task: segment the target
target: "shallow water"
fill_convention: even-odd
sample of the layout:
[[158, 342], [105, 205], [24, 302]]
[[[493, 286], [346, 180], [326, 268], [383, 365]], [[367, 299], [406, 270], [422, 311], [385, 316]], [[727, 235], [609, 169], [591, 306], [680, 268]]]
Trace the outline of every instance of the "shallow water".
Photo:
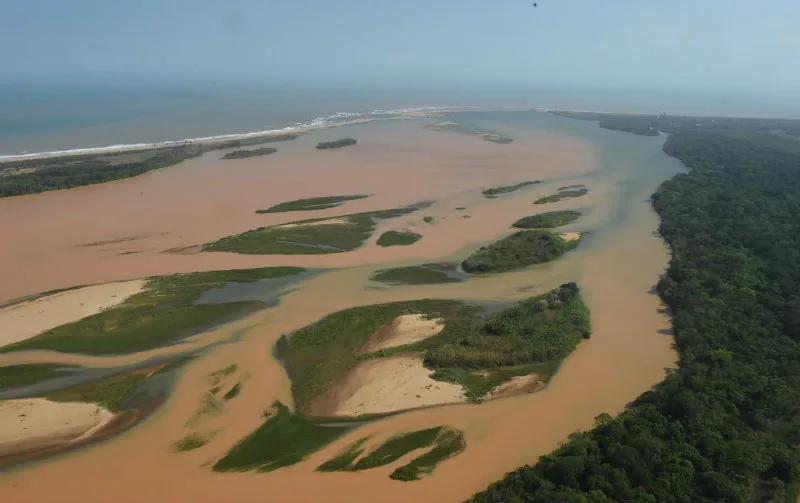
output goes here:
[[[598, 129], [595, 124], [534, 113], [501, 113], [469, 115], [470, 123], [517, 138], [512, 145], [496, 145], [467, 134], [425, 131], [416, 122], [358, 127], [359, 147], [320, 157], [297, 149], [275, 166], [250, 162], [224, 168], [236, 182], [216, 186], [215, 198], [236, 202], [226, 220], [211, 221], [207, 229], [184, 230], [182, 245], [195, 244], [195, 239], [280, 221], [298, 220], [304, 216], [257, 218], [243, 213], [275, 202], [308, 196], [373, 192], [375, 197], [317, 214], [323, 216], [392, 206], [432, 198], [438, 202], [423, 211], [381, 223], [374, 236], [387, 229], [412, 228], [424, 238], [413, 246], [379, 249], [373, 240], [355, 252], [313, 257], [242, 257], [229, 254], [151, 255], [128, 263], [106, 251], [101, 255], [118, 269], [100, 272], [81, 269], [60, 277], [62, 283], [88, 272], [99, 278], [181, 269], [286, 264], [341, 268], [305, 280], [282, 298], [281, 304], [196, 338], [207, 343], [246, 329], [239, 341], [216, 347], [187, 368], [166, 405], [145, 424], [102, 446], [0, 478], [0, 488], [14, 501], [105, 501], [110, 493], [120, 501], [263, 501], [267, 493], [270, 501], [461, 501], [521, 464], [534, 462], [573, 432], [590, 426], [598, 413], [620, 413], [626, 404], [661, 380], [675, 361], [671, 338], [659, 333], [670, 326], [658, 298], [649, 292], [667, 265], [668, 253], [661, 240], [653, 236], [658, 221], [647, 200], [660, 182], [681, 171], [679, 163], [660, 152], [663, 140]], [[335, 311], [360, 305], [427, 297], [509, 302], [539, 294], [571, 280], [579, 283], [592, 313], [593, 336], [568, 357], [547, 388], [539, 392], [475, 405], [442, 406], [392, 416], [363, 425], [299, 465], [266, 474], [213, 474], [205, 464], [220, 456], [261, 422], [260, 414], [275, 398], [290, 404], [289, 382], [280, 364], [269, 355], [277, 338]], [[465, 259], [475, 248], [511, 232], [508, 226], [522, 215], [579, 207], [585, 216], [564, 229], [590, 232], [578, 248], [557, 261], [513, 273], [478, 277], [456, 284], [378, 288], [367, 280], [376, 269]], [[403, 484], [387, 478], [396, 465], [355, 473], [316, 474], [315, 468], [354, 440], [372, 433], [382, 435], [440, 425], [464, 430], [468, 448], [421, 481]], [[204, 376], [235, 361], [250, 376], [237, 399], [227, 403], [225, 411], [196, 425], [197, 431], [218, 431], [213, 441], [199, 450], [176, 455], [169, 446], [189, 432], [185, 426], [208, 388]], [[153, 174], [172, 186], [218, 184], [218, 163], [202, 157], [189, 169], [189, 163]], [[563, 185], [585, 183], [591, 192], [583, 197], [542, 206], [532, 206], [531, 201]], [[494, 199], [483, 198], [481, 189], [528, 179], [543, 179], [543, 183]], [[145, 177], [83, 192], [95, 202], [65, 200], [68, 206], [100, 203], [107, 192], [128, 191]], [[182, 199], [191, 218], [171, 218], [174, 226], [207, 214], [214, 201]], [[270, 170], [270, 196], [246, 192], [260, 169]], [[0, 362], [17, 361], [57, 359], [54, 354], [0, 355]], [[59, 259], [62, 265], [89, 259], [72, 251]], [[31, 198], [24, 211], [35, 212], [34, 199], [48, 201], [47, 194]], [[422, 223], [425, 215], [434, 217], [435, 224]], [[132, 235], [134, 229], [118, 229], [119, 234]], [[308, 188], [309, 179], [322, 188]]]

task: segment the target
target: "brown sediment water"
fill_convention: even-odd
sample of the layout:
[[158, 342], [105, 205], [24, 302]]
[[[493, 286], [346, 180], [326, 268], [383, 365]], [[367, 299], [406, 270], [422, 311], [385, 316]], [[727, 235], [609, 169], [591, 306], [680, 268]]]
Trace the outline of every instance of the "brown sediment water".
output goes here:
[[[9, 501], [179, 501], [336, 501], [459, 502], [514, 469], [552, 450], [572, 432], [590, 427], [598, 413], [620, 413], [626, 404], [664, 378], [675, 359], [668, 321], [651, 289], [666, 266], [669, 255], [662, 241], [653, 235], [658, 221], [646, 200], [660, 182], [679, 172], [680, 166], [660, 152], [660, 140], [594, 129], [593, 125], [547, 117], [543, 124], [553, 130], [515, 130], [512, 145], [496, 145], [471, 136], [407, 129], [410, 123], [363, 130], [357, 148], [335, 152], [321, 164], [307, 165], [317, 155], [286, 151], [287, 165], [306, 173], [281, 176], [269, 164], [241, 163], [248, 174], [236, 182], [221, 182], [213, 161], [203, 158], [194, 163], [202, 182], [193, 179], [187, 164], [128, 181], [66, 193], [104, 200], [90, 193], [122, 190], [157, 175], [177, 187], [219, 183], [220, 195], [240, 185], [243, 195], [227, 194], [232, 213], [211, 220], [206, 228], [196, 223], [212, 214], [213, 197], [176, 195], [190, 209], [175, 208], [160, 226], [155, 216], [135, 230], [121, 220], [118, 236], [170, 232], [156, 248], [193, 244], [260, 225], [301, 219], [305, 214], [244, 215], [248, 211], [298, 197], [374, 192], [375, 198], [348, 204], [345, 212], [384, 208], [424, 199], [438, 200], [430, 209], [398, 219], [424, 236], [414, 246], [380, 249], [372, 243], [351, 253], [313, 257], [243, 257], [230, 254], [170, 255], [146, 252], [121, 258], [99, 247], [79, 248], [71, 243], [111, 240], [111, 227], [98, 226], [95, 233], [74, 229], [81, 237], [60, 230], [59, 238], [71, 244], [48, 258], [68, 268], [73, 260], [79, 270], [64, 274], [47, 286], [29, 287], [16, 275], [4, 293], [11, 297], [68, 284], [107, 281], [172, 271], [287, 264], [348, 267], [313, 277], [283, 297], [281, 304], [198, 337], [221, 338], [248, 327], [240, 341], [216, 347], [187, 367], [167, 403], [146, 422], [111, 441], [61, 459], [45, 462], [0, 477], [0, 490]], [[297, 465], [270, 473], [213, 474], [208, 465], [261, 423], [261, 412], [275, 400], [292, 403], [288, 379], [280, 364], [269, 355], [277, 338], [337, 310], [368, 304], [430, 297], [498, 301], [520, 300], [549, 290], [568, 280], [578, 282], [592, 313], [593, 337], [580, 345], [542, 391], [482, 403], [449, 405], [404, 413], [363, 425]], [[464, 259], [475, 247], [511, 232], [508, 226], [522, 215], [579, 207], [585, 215], [563, 230], [586, 233], [579, 247], [555, 262], [507, 274], [473, 278], [464, 283], [424, 286], [380, 287], [367, 281], [375, 269], [423, 262]], [[468, 445], [463, 453], [439, 465], [432, 475], [416, 482], [398, 482], [387, 477], [398, 464], [355, 473], [316, 473], [315, 468], [354, 441], [371, 434], [385, 435], [442, 425], [463, 430]], [[209, 388], [204, 376], [233, 362], [250, 375], [238, 397], [201, 425], [204, 431], [218, 431], [209, 445], [176, 455], [171, 445], [191, 431], [185, 426]], [[585, 197], [534, 207], [530, 204], [539, 194], [570, 183], [585, 183], [591, 192]], [[545, 183], [490, 201], [480, 196], [480, 189], [540, 177]], [[261, 177], [260, 170], [272, 171], [273, 187], [263, 189], [282, 198], [255, 197], [246, 177]], [[0, 364], [32, 358], [48, 359], [43, 353], [0, 356]], [[101, 265], [98, 271], [79, 269], [94, 257]], [[368, 164], [388, 178], [386, 185], [366, 169]], [[179, 240], [167, 227], [188, 225]], [[31, 254], [27, 268], [47, 255]], [[381, 228], [394, 228], [398, 221], [383, 221]], [[319, 216], [342, 214], [342, 206]], [[84, 358], [97, 364], [103, 360], [74, 356], [76, 364]], [[426, 214], [435, 218], [432, 225], [421, 221]], [[392, 159], [409, 155], [407, 164]]]

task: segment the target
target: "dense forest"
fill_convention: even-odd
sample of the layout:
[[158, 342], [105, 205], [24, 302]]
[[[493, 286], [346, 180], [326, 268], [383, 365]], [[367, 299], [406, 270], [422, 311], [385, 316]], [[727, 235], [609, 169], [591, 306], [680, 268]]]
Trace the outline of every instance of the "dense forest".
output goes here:
[[530, 466], [521, 467], [473, 498], [473, 502], [586, 503], [795, 502], [800, 476], [800, 218], [800, 149], [790, 133], [766, 132], [753, 119], [750, 131], [737, 119], [726, 127], [701, 129], [688, 120], [696, 126], [674, 126], [663, 150], [681, 160], [690, 170], [661, 185], [652, 200], [661, 220], [660, 232], [673, 249], [669, 270], [657, 288], [672, 313], [676, 346], [680, 354], [679, 369], [653, 390], [642, 395], [619, 417], [598, 416], [594, 430], [575, 434], [561, 448]]
[[18, 161], [0, 164], [0, 168], [22, 170], [15, 174], [6, 174], [0, 177], [0, 197], [7, 197], [89, 185], [137, 176], [149, 171], [177, 164], [189, 158], [201, 155], [203, 151], [200, 145], [187, 145], [183, 146], [155, 149], [150, 152], [139, 152], [141, 159], [121, 163], [116, 158], [124, 158], [124, 153], [118, 154], [92, 155]]

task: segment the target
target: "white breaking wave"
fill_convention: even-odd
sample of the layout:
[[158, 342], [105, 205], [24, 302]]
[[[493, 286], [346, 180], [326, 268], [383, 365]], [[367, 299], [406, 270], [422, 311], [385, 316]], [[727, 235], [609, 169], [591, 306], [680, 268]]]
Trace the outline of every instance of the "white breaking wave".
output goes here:
[[78, 155], [112, 153], [149, 149], [171, 147], [209, 142], [228, 141], [246, 139], [254, 137], [269, 136], [285, 134], [299, 134], [315, 130], [323, 129], [367, 121], [407, 117], [414, 117], [427, 114], [474, 110], [479, 107], [443, 107], [427, 106], [425, 107], [412, 107], [390, 110], [374, 110], [367, 112], [340, 112], [327, 116], [315, 118], [309, 121], [278, 129], [264, 130], [194, 138], [148, 143], [118, 144], [100, 147], [69, 149], [65, 150], [7, 155], [0, 155], [0, 162], [31, 159]]

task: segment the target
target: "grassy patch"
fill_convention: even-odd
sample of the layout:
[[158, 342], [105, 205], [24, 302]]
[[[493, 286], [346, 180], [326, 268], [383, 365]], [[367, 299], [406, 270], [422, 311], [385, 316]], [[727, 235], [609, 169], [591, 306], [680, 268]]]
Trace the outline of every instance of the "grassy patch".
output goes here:
[[534, 200], [534, 204], [544, 204], [558, 202], [565, 199], [579, 197], [586, 195], [588, 193], [588, 189], [584, 188], [578, 188], [580, 189], [561, 190], [555, 194], [543, 197], [535, 201]]
[[507, 186], [501, 186], [487, 189], [482, 191], [482, 194], [487, 197], [495, 197], [504, 194], [514, 192], [520, 189], [528, 186], [538, 184], [542, 182], [539, 180], [533, 180]]
[[390, 478], [397, 480], [408, 481], [418, 480], [423, 474], [431, 474], [438, 464], [458, 454], [464, 450], [466, 445], [463, 435], [460, 431], [451, 429], [444, 429], [436, 440], [436, 446], [428, 452], [414, 459], [407, 464], [398, 468], [390, 474]]
[[451, 270], [445, 267], [441, 264], [424, 264], [420, 266], [412, 266], [389, 269], [377, 271], [370, 280], [395, 285], [404, 284], [433, 284], [456, 283], [462, 280], [447, 273]]
[[247, 158], [268, 155], [276, 153], [279, 149], [267, 147], [262, 148], [247, 150], [238, 150], [227, 153], [223, 155], [222, 159], [226, 160]]
[[362, 446], [368, 438], [361, 439], [347, 447], [343, 452], [319, 467], [317, 471], [359, 471], [387, 465], [418, 449], [433, 448], [392, 472], [390, 478], [409, 481], [419, 479], [421, 475], [431, 473], [439, 463], [461, 452], [465, 446], [463, 435], [460, 431], [440, 426], [406, 433], [391, 438], [359, 459], [364, 450]]
[[332, 208], [337, 207], [349, 201], [358, 200], [370, 197], [370, 195], [358, 194], [360, 195], [328, 196], [322, 197], [306, 198], [277, 204], [267, 209], [261, 210], [255, 212], [263, 214], [302, 211], [312, 211]]
[[218, 461], [212, 468], [216, 471], [245, 471], [249, 470], [270, 471], [297, 463], [310, 454], [327, 445], [350, 430], [343, 427], [328, 427], [316, 425], [298, 415], [292, 414], [286, 406], [276, 401], [260, 427], [233, 447], [229, 453]]
[[572, 210], [567, 210], [563, 211], [554, 211], [526, 217], [517, 220], [512, 227], [523, 229], [535, 229], [556, 228], [570, 223], [576, 220], [581, 216], [580, 212]]
[[353, 138], [342, 138], [342, 139], [331, 141], [321, 142], [316, 145], [316, 148], [320, 150], [331, 149], [335, 149], [353, 145], [357, 144], [357, 140]]
[[209, 384], [215, 386], [219, 384], [225, 377], [229, 376], [238, 370], [238, 365], [234, 363], [223, 368], [209, 374], [208, 379]]
[[420, 240], [422, 236], [418, 234], [410, 232], [404, 232], [391, 230], [383, 233], [377, 241], [377, 245], [384, 247], [397, 246], [405, 246], [413, 244]]
[[317, 468], [317, 471], [324, 472], [345, 471], [349, 471], [354, 462], [363, 452], [362, 446], [371, 437], [364, 437], [350, 445], [339, 454], [330, 460], [324, 463]]
[[[546, 379], [556, 371], [559, 361], [576, 348], [581, 339], [589, 336], [591, 329], [589, 312], [582, 300], [576, 284], [568, 283], [546, 294], [528, 299], [486, 318], [481, 317], [482, 308], [456, 301], [442, 300], [421, 300], [360, 307], [334, 313], [314, 324], [299, 330], [290, 337], [283, 336], [278, 342], [275, 353], [283, 360], [292, 381], [292, 390], [299, 412], [308, 413], [315, 398], [324, 394], [332, 384], [363, 360], [409, 354], [421, 355], [427, 368], [435, 370], [434, 378], [461, 384], [469, 398], [476, 401], [499, 384], [515, 376], [536, 373]], [[372, 335], [401, 315], [421, 313], [434, 318], [444, 318], [444, 328], [439, 334], [414, 344], [379, 351], [359, 356], [359, 352]]]
[[113, 412], [121, 412], [121, 403], [133, 390], [147, 379], [147, 375], [143, 372], [116, 375], [99, 381], [52, 393], [44, 398], [59, 402], [76, 402], [95, 403]]
[[210, 145], [210, 148], [221, 150], [221, 149], [225, 149], [249, 146], [270, 143], [295, 140], [301, 136], [298, 134], [287, 133], [285, 134], [258, 136], [238, 139]]
[[4, 367], [0, 367], [0, 389], [5, 388], [25, 386], [56, 377], [62, 376], [71, 369], [70, 367], [58, 364], [25, 364], [21, 365], [13, 365]]
[[241, 390], [241, 382], [237, 382], [223, 397], [224, 400], [228, 401], [233, 399], [238, 396]]
[[423, 222], [428, 223], [426, 224], [431, 224], [434, 222], [434, 218], [431, 216], [426, 216], [424, 217], [423, 218]]
[[160, 346], [190, 335], [245, 312], [256, 304], [251, 302], [236, 302], [220, 304], [193, 304], [205, 291], [223, 286], [228, 282], [249, 282], [298, 274], [305, 270], [298, 268], [285, 267], [206, 272], [155, 277], [148, 280], [145, 290], [129, 298], [121, 305], [71, 323], [54, 328], [30, 339], [2, 348], [0, 352], [41, 349], [72, 353], [93, 354], [123, 354]]
[[193, 433], [186, 436], [173, 444], [173, 447], [176, 452], [183, 452], [193, 450], [201, 447], [207, 444], [211, 440], [207, 437], [196, 433]]
[[223, 251], [247, 254], [322, 254], [337, 253], [354, 250], [362, 245], [372, 234], [379, 221], [405, 215], [416, 211], [426, 205], [414, 205], [395, 209], [369, 212], [333, 217], [345, 221], [345, 223], [317, 223], [331, 218], [316, 219], [293, 222], [293, 227], [278, 226], [264, 227], [236, 235], [223, 238], [215, 242], [204, 245], [204, 251]]
[[482, 247], [461, 263], [465, 271], [471, 273], [494, 273], [512, 271], [536, 264], [554, 260], [578, 245], [579, 241], [567, 241], [553, 232], [542, 230], [525, 230], [517, 232], [486, 247]]

